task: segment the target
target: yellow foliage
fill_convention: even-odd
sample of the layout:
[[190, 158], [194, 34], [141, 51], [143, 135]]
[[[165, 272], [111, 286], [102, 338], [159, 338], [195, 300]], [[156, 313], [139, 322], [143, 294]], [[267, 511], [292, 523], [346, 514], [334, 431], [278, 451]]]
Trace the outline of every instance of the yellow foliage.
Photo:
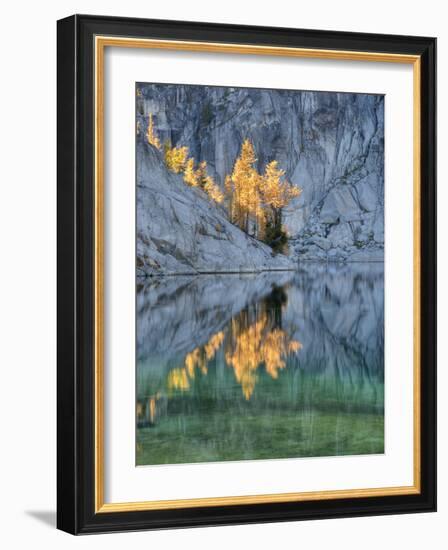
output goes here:
[[140, 401], [137, 402], [137, 407], [136, 414], [138, 420], [144, 419], [146, 415], [147, 410], [149, 414], [149, 418], [150, 422], [154, 422], [156, 417], [157, 411], [157, 402], [161, 396], [160, 392], [157, 392], [156, 394], [148, 398], [147, 403], [147, 407], [145, 407], [144, 403]]
[[207, 177], [207, 169], [206, 161], [202, 161], [196, 170], [195, 165], [195, 160], [193, 157], [189, 157], [185, 163], [184, 174], [184, 180], [187, 185], [194, 187], [203, 187], [205, 178]]
[[231, 197], [232, 193], [233, 195], [234, 190], [232, 178], [230, 175], [226, 175], [224, 183], [224, 188], [226, 193]]
[[211, 361], [226, 340], [226, 347], [225, 360], [227, 365], [233, 368], [235, 377], [242, 390], [244, 396], [248, 401], [253, 394], [258, 378], [259, 369], [264, 365], [266, 373], [273, 379], [277, 379], [279, 371], [286, 366], [286, 358], [289, 353], [295, 353], [303, 347], [299, 341], [292, 340], [284, 330], [272, 326], [272, 320], [266, 311], [257, 312], [257, 319], [250, 322], [246, 311], [242, 311], [238, 316], [232, 319], [230, 333], [226, 339], [223, 331], [219, 332], [212, 336], [204, 346], [196, 348], [185, 356], [184, 367], [171, 370], [168, 376], [168, 389], [186, 391], [190, 389], [190, 382], [194, 380], [197, 368], [204, 376], [208, 371], [208, 361]]
[[160, 150], [161, 148], [161, 143], [154, 130], [152, 113], [151, 115], [150, 113], [148, 120], [148, 124], [146, 136], [148, 143]]
[[204, 346], [196, 348], [185, 356], [183, 368], [175, 368], [169, 372], [167, 381], [168, 389], [185, 391], [190, 389], [190, 381], [195, 379], [196, 368], [205, 376], [207, 373], [207, 362], [213, 358], [224, 341], [224, 332], [218, 332], [210, 338]]
[[200, 162], [197, 171], [197, 175], [198, 181], [200, 186], [203, 186], [205, 178], [207, 177], [207, 163], [205, 160]]
[[178, 147], [172, 147], [168, 144], [166, 144], [164, 153], [166, 166], [175, 173], [184, 172], [188, 157], [188, 149], [186, 146]]
[[[268, 223], [277, 228], [281, 228], [282, 209], [293, 199], [301, 194], [301, 190], [283, 179], [285, 171], [279, 168], [276, 160], [271, 161], [266, 167], [263, 175], [259, 174], [255, 166], [257, 160], [254, 148], [249, 139], [245, 139], [242, 145], [240, 153], [234, 164], [232, 174], [225, 177], [224, 186], [224, 193], [207, 171], [207, 164], [204, 160], [195, 168], [195, 158], [188, 156], [188, 150], [187, 146], [172, 147], [168, 141], [164, 146], [164, 156], [166, 166], [175, 173], [182, 173], [184, 182], [191, 187], [198, 187], [202, 189], [211, 201], [220, 204], [227, 198], [227, 206], [230, 220], [247, 233], [251, 232], [255, 236], [260, 239], [264, 239], [266, 235], [266, 228]], [[152, 114], [149, 118], [147, 134], [148, 141], [160, 149], [160, 143], [153, 129]]]
[[300, 189], [283, 180], [285, 171], [278, 167], [278, 161], [274, 160], [267, 165], [263, 175], [259, 174], [255, 167], [256, 159], [255, 152], [252, 144], [247, 138], [242, 145], [240, 154], [236, 161], [231, 175], [226, 176], [224, 186], [227, 198], [229, 216], [230, 220], [238, 225], [243, 231], [249, 232], [250, 227], [254, 227], [254, 233], [258, 238], [263, 239], [265, 235], [266, 224], [269, 221], [278, 227], [281, 222], [281, 210], [289, 204], [292, 199], [300, 195]]
[[286, 181], [282, 181], [285, 171], [278, 168], [278, 162], [275, 159], [266, 166], [264, 175], [261, 180], [261, 192], [263, 203], [275, 209], [281, 209], [288, 205], [291, 200], [301, 194], [301, 190], [297, 187], [292, 185]]
[[288, 351], [293, 352], [295, 353], [301, 349], [302, 349], [303, 345], [298, 341], [291, 341], [288, 346]]
[[223, 343], [224, 339], [224, 333], [225, 332], [221, 331], [212, 336], [208, 342], [204, 347], [207, 360], [212, 360], [215, 355], [217, 351]]
[[203, 188], [211, 200], [217, 203], [222, 203], [224, 199], [224, 196], [219, 187], [214, 181], [211, 176], [206, 176], [204, 179]]
[[176, 368], [171, 370], [168, 374], [167, 385], [169, 389], [175, 390], [179, 390], [184, 391], [189, 389], [190, 387], [188, 376], [186, 370], [181, 368]]
[[275, 380], [278, 376], [278, 371], [286, 366], [285, 359], [288, 352], [297, 351], [302, 347], [301, 343], [290, 339], [286, 332], [278, 328], [271, 329], [267, 312], [262, 312], [257, 321], [243, 328], [247, 320], [242, 312], [239, 317], [232, 321], [232, 331], [236, 336], [232, 347], [226, 354], [226, 363], [234, 369], [236, 379], [241, 386], [244, 395], [247, 400], [251, 398], [258, 379], [257, 370], [264, 364], [266, 372]]
[[186, 356], [185, 361], [185, 368], [190, 378], [194, 380], [195, 373], [195, 369], [198, 368], [203, 374], [207, 374], [207, 366], [205, 358], [200, 348], [197, 348], [191, 352]]
[[234, 369], [235, 378], [241, 386], [246, 400], [249, 400], [253, 393], [257, 380], [257, 370], [262, 361], [261, 354], [261, 336], [267, 321], [265, 314], [262, 318], [246, 329], [239, 332], [238, 327], [239, 324], [237, 320], [232, 320], [233, 326], [237, 332], [236, 341], [232, 350], [226, 353], [226, 363]]
[[235, 223], [243, 230], [248, 231], [249, 216], [254, 213], [255, 217], [260, 209], [258, 188], [260, 177], [254, 166], [256, 160], [254, 149], [252, 143], [247, 139], [243, 142], [240, 154], [235, 162], [232, 174], [226, 178], [225, 183], [226, 190], [231, 199], [231, 219]]
[[150, 421], [153, 422], [154, 422], [156, 414], [156, 401], [157, 401], [156, 397], [151, 397], [149, 400], [149, 413]]
[[192, 187], [199, 187], [199, 178], [197, 172], [194, 167], [194, 158], [190, 157], [187, 161], [185, 167], [183, 178], [186, 184]]
[[183, 178], [185, 183], [191, 187], [201, 187], [207, 194], [211, 200], [217, 203], [222, 203], [224, 199], [224, 196], [218, 185], [215, 182], [212, 177], [207, 174], [207, 166], [206, 161], [202, 161], [199, 165], [197, 169], [195, 169], [195, 161], [193, 157], [191, 157], [186, 160], [183, 171]]

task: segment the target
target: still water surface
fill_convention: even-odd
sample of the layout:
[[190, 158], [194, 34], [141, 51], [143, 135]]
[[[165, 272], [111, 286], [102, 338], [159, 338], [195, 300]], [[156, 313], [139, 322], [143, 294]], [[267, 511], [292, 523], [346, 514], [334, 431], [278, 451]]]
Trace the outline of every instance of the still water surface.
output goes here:
[[384, 290], [383, 263], [341, 265], [307, 264], [295, 272], [274, 272], [249, 275], [223, 275], [177, 276], [139, 281], [137, 296], [137, 464], [166, 464], [238, 460], [384, 453]]

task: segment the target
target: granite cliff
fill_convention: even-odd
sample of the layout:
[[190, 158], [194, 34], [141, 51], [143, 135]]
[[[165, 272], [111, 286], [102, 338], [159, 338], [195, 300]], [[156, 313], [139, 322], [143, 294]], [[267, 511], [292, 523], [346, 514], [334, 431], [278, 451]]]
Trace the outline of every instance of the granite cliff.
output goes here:
[[[289, 262], [279, 254], [275, 258], [265, 246], [246, 236], [239, 235], [227, 221], [223, 210], [204, 201], [194, 189], [182, 189], [181, 178], [166, 171], [157, 151], [143, 143], [150, 113], [161, 142], [168, 140], [174, 145], [185, 145], [196, 161], [206, 160], [210, 173], [222, 187], [226, 174], [230, 174], [244, 138], [250, 139], [255, 148], [259, 171], [274, 158], [286, 170], [287, 179], [304, 190], [287, 208], [283, 217], [285, 227], [290, 237], [289, 255], [296, 260], [382, 260], [384, 244], [384, 102], [383, 96], [360, 94], [151, 84], [137, 84], [137, 120], [139, 127], [137, 162], [138, 180], [138, 208], [145, 221], [138, 229], [138, 247], [142, 273], [161, 270], [173, 272], [265, 269], [284, 266]], [[162, 218], [174, 203], [185, 212], [194, 203], [201, 217], [182, 234], [175, 237], [173, 232], [185, 230], [184, 223], [171, 225], [172, 217]], [[167, 182], [177, 200], [163, 197], [160, 186]], [[191, 242], [204, 232], [203, 243]], [[193, 262], [187, 261], [190, 253], [196, 254]], [[222, 255], [222, 261], [216, 257], [217, 252]], [[224, 227], [224, 236], [217, 228]], [[166, 262], [161, 256], [170, 255]]]

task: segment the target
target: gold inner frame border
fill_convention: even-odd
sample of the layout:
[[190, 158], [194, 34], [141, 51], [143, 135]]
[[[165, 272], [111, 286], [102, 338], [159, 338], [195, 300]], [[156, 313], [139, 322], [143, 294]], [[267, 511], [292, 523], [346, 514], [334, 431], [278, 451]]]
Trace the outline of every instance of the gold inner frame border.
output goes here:
[[[421, 359], [420, 341], [421, 295], [420, 291], [421, 269], [421, 142], [421, 61], [420, 56], [390, 53], [316, 49], [257, 45], [132, 38], [109, 36], [96, 36], [94, 42], [95, 76], [95, 121], [95, 164], [94, 185], [95, 207], [94, 236], [95, 264], [94, 291], [95, 298], [94, 323], [95, 330], [94, 347], [94, 408], [95, 412], [94, 433], [95, 465], [94, 469], [95, 485], [94, 513], [102, 513], [174, 509], [216, 506], [309, 501], [416, 494], [421, 493], [421, 425], [420, 421], [421, 393], [420, 379]], [[413, 353], [413, 485], [407, 486], [269, 494], [149, 501], [108, 503], [104, 502], [104, 56], [106, 47], [136, 48], [215, 53], [224, 53], [295, 57], [316, 59], [398, 63], [413, 64], [413, 249], [414, 253], [413, 274], [413, 296], [414, 300], [413, 321], [414, 348]]]

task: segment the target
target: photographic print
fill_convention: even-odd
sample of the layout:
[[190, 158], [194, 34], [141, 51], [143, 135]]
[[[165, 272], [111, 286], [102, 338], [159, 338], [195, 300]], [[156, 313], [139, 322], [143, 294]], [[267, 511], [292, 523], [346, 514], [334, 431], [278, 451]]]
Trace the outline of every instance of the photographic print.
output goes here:
[[436, 38], [427, 37], [100, 16], [74, 15], [58, 21], [57, 100], [58, 260], [57, 527], [71, 534], [83, 534], [436, 511]]
[[384, 453], [384, 96], [372, 94], [146, 83], [138, 82], [136, 91], [136, 464], [144, 465], [378, 454]]

